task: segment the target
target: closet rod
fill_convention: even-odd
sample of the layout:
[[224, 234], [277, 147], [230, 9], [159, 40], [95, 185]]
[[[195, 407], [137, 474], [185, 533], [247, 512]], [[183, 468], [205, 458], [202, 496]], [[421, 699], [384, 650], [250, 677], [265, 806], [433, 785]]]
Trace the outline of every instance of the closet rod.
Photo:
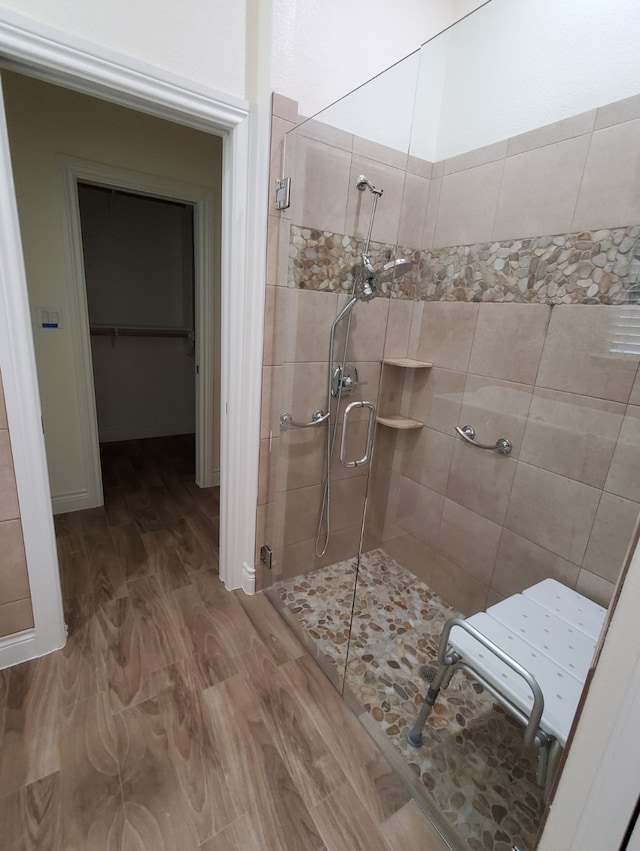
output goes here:
[[162, 329], [134, 327], [98, 326], [90, 326], [90, 334], [93, 336], [110, 336], [114, 337], [125, 336], [152, 337], [175, 338], [193, 338], [193, 331], [186, 329]]

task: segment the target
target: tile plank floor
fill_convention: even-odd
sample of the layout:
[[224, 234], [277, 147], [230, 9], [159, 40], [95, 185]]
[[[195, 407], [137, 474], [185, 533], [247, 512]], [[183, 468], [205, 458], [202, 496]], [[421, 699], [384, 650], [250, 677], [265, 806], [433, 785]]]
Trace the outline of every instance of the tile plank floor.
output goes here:
[[0, 673], [0, 848], [4, 851], [121, 851], [196, 851], [344, 851], [418, 851], [444, 851], [445, 847], [376, 746], [264, 596], [225, 592], [217, 573], [217, 490], [200, 491], [193, 483], [193, 440], [186, 437], [106, 445], [103, 454], [105, 507], [56, 517], [63, 592], [69, 636], [65, 649]]

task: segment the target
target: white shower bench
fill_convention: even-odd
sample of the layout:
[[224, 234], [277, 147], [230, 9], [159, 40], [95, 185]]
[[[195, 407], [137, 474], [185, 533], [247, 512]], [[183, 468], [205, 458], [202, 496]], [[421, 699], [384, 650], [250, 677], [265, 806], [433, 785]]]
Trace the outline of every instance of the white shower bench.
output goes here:
[[548, 793], [558, 759], [567, 739], [607, 611], [592, 601], [552, 579], [547, 579], [518, 594], [514, 595], [469, 618], [451, 618], [445, 625], [440, 642], [438, 657], [440, 668], [429, 688], [418, 719], [407, 735], [407, 742], [414, 747], [422, 745], [422, 730], [441, 689], [447, 687], [456, 671], [464, 670], [479, 682], [525, 727], [525, 743], [539, 746], [538, 781]]

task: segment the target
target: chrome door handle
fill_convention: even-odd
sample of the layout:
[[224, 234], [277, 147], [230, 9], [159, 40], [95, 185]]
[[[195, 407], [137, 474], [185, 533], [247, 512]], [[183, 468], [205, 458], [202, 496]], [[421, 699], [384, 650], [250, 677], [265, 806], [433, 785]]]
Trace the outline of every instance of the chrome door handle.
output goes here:
[[312, 418], [311, 422], [303, 423], [294, 420], [292, 416], [289, 412], [283, 412], [280, 417], [280, 425], [283, 430], [290, 428], [304, 428], [318, 425], [326, 421], [330, 416], [330, 412], [325, 413], [321, 410], [317, 410], [312, 414]]
[[[343, 466], [350, 468], [364, 465], [369, 461], [371, 454], [376, 418], [375, 416], [376, 412], [375, 406], [370, 402], [366, 401], [354, 401], [348, 405], [345, 409], [343, 420], [343, 427], [340, 452], [340, 461]], [[368, 408], [368, 424], [365, 453], [359, 460], [345, 461], [346, 443], [347, 428], [349, 416], [354, 408]]]

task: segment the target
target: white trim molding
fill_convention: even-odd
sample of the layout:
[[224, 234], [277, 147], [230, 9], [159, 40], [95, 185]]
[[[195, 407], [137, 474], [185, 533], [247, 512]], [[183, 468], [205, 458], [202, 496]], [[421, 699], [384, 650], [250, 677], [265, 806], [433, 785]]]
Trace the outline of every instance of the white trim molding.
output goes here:
[[[60, 160], [60, 170], [64, 184], [66, 227], [65, 232], [68, 263], [71, 274], [67, 280], [67, 295], [71, 320], [70, 327], [77, 378], [79, 409], [87, 494], [87, 503], [79, 507], [86, 508], [101, 505], [103, 501], [99, 446], [99, 435], [96, 411], [80, 216], [77, 182], [93, 183], [160, 198], [191, 203], [194, 211], [194, 249], [196, 340], [196, 361], [200, 370], [193, 378], [197, 383], [196, 402], [197, 441], [196, 446], [196, 481], [202, 488], [214, 485], [216, 416], [214, 410], [219, 418], [219, 400], [213, 399], [220, 367], [214, 343], [216, 324], [214, 312], [214, 261], [215, 189], [147, 173], [142, 173], [101, 163], [66, 157]], [[103, 440], [124, 440], [139, 437], [137, 433], [101, 436]], [[57, 495], [53, 493], [54, 510], [57, 514]], [[175, 424], [177, 433], [190, 431]]]
[[[249, 104], [233, 96], [228, 96], [144, 63], [2, 9], [0, 13], [0, 54], [4, 67], [223, 137], [222, 257], [221, 470], [220, 575], [226, 587], [252, 589], [244, 578], [253, 566], [257, 491], [266, 226], [261, 225], [267, 214], [266, 194], [268, 143], [264, 122], [251, 121]], [[65, 644], [58, 569], [28, 301], [5, 120], [3, 108], [0, 112], [0, 356], [14, 456], [34, 610], [35, 638], [29, 656], [41, 655]], [[6, 657], [0, 652], [0, 668]]]

